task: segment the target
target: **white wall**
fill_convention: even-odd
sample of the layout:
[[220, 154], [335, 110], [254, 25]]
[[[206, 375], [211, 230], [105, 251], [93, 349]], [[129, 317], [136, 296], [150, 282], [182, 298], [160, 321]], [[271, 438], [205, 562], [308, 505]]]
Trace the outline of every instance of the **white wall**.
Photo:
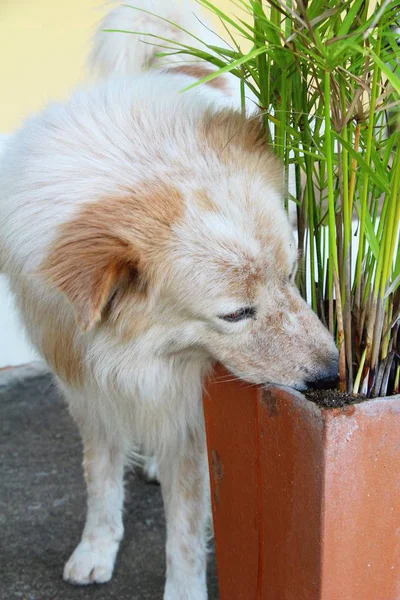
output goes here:
[[16, 312], [13, 299], [9, 291], [6, 279], [4, 275], [0, 275], [0, 368], [24, 364], [38, 359], [38, 356], [30, 345], [24, 333], [23, 327]]
[[[5, 275], [0, 274], [0, 368], [24, 364], [38, 359], [38, 356], [33, 349], [26, 338], [22, 324], [16, 311], [13, 298], [9, 290], [7, 281]], [[1, 161], [2, 148], [7, 137], [4, 135], [0, 135], [0, 159]]]

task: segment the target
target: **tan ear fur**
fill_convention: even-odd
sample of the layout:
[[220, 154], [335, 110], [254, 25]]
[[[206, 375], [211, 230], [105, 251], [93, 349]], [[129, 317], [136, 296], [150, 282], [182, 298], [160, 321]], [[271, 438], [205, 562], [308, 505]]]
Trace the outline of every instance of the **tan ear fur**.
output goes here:
[[128, 190], [125, 195], [102, 199], [89, 203], [70, 221], [61, 226], [58, 236], [40, 269], [39, 274], [45, 276], [61, 291], [65, 294], [75, 309], [79, 325], [86, 331], [101, 320], [109, 299], [120, 283], [136, 281], [137, 287], [130, 286], [130, 292], [142, 295], [151, 276], [151, 267], [160, 264], [171, 236], [172, 225], [183, 215], [184, 198], [178, 189], [173, 186], [155, 181], [144, 181], [137, 184], [135, 190]]
[[108, 223], [96, 219], [96, 215], [82, 214], [79, 218], [64, 225], [55, 245], [52, 249], [48, 258], [42, 266], [40, 273], [48, 278], [61, 291], [65, 294], [76, 311], [78, 323], [85, 332], [100, 321], [103, 310], [119, 280], [137, 267], [140, 258], [134, 247], [129, 245], [108, 231]]

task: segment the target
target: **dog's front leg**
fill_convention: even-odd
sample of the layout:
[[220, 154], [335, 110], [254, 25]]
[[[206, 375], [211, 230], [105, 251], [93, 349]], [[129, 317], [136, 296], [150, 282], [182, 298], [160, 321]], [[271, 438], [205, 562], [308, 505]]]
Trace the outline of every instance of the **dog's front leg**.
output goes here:
[[124, 460], [125, 456], [124, 449], [119, 440], [113, 440], [97, 439], [92, 436], [87, 440], [84, 435], [84, 470], [87, 487], [87, 517], [81, 541], [66, 564], [64, 570], [64, 579], [74, 584], [83, 585], [94, 583], [104, 583], [111, 579], [118, 549], [123, 533], [122, 515], [124, 494], [123, 483]]
[[208, 491], [208, 472], [204, 431], [193, 434], [188, 434], [187, 443], [179, 450], [173, 450], [159, 462], [159, 473], [166, 515], [167, 529], [166, 559], [167, 565], [167, 576], [164, 600], [207, 600], [206, 569], [206, 531], [209, 512]]

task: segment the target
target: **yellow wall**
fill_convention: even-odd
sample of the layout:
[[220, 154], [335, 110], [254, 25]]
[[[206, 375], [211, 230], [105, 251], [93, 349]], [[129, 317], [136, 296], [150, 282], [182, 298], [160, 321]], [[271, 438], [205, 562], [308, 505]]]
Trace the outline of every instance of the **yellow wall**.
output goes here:
[[98, 0], [0, 0], [0, 38], [1, 42], [0, 63], [1, 90], [0, 95], [0, 132], [9, 132], [19, 125], [24, 117], [40, 108], [52, 99], [65, 97], [70, 89], [84, 76], [84, 65], [89, 43], [90, 33], [102, 14], [95, 9], [101, 4]]
[[[91, 33], [104, 13], [104, 2], [100, 0], [0, 0], [0, 133], [10, 132], [20, 125], [23, 119], [46, 104], [50, 100], [64, 98], [77, 83], [83, 80], [85, 75], [84, 66], [89, 47]], [[219, 0], [219, 6], [227, 8], [230, 0]]]

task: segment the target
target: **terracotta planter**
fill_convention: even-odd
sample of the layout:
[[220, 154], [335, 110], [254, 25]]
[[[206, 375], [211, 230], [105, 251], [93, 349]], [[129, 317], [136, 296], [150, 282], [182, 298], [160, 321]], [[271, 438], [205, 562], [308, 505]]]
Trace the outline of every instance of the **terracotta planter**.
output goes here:
[[400, 396], [374, 400], [340, 409], [323, 409], [308, 401], [302, 394], [282, 388], [263, 389], [235, 380], [223, 384], [216, 377], [209, 385], [204, 401], [210, 468], [215, 535], [221, 600], [400, 600]]

